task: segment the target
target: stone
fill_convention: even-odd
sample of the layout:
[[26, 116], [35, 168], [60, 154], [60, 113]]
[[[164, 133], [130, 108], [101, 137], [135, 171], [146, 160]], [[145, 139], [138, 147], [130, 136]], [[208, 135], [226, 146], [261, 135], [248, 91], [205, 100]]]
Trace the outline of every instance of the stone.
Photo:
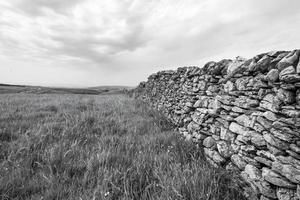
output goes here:
[[259, 106], [259, 101], [255, 99], [252, 99], [248, 97], [242, 96], [238, 96], [240, 97], [236, 98], [234, 102], [232, 102], [233, 105], [243, 108], [247, 109], [254, 108], [258, 106]]
[[229, 141], [233, 141], [235, 139], [236, 135], [236, 134], [233, 133], [226, 128], [222, 126], [221, 127], [220, 137], [222, 140]]
[[295, 138], [294, 136], [289, 134], [288, 132], [284, 132], [280, 130], [273, 128], [271, 128], [270, 130], [270, 134], [271, 132], [274, 137], [275, 135], [275, 137], [287, 142], [291, 143]]
[[262, 177], [268, 182], [274, 185], [281, 187], [295, 189], [296, 187], [297, 186], [291, 183], [283, 177], [277, 173], [273, 171], [270, 169], [263, 167], [262, 170]]
[[276, 192], [275, 187], [274, 187], [269, 183], [265, 181], [260, 181], [256, 183], [256, 185], [258, 188], [261, 194], [263, 194], [263, 196], [268, 197], [272, 199], [276, 199]]
[[216, 163], [216, 164], [221, 165], [226, 162], [226, 159], [225, 159], [216, 151], [211, 150], [206, 148], [204, 148], [204, 153]]
[[279, 74], [279, 78], [282, 79], [282, 77], [287, 75], [294, 74], [296, 73], [295, 68], [292, 66], [290, 66], [282, 70]]
[[231, 145], [224, 141], [218, 141], [217, 143], [217, 147], [218, 151], [222, 157], [226, 158], [230, 158], [230, 156], [234, 153], [231, 147]]
[[262, 164], [267, 166], [270, 167], [272, 166], [272, 161], [271, 161], [268, 159], [261, 157], [257, 156], [253, 158], [260, 163], [262, 163]]
[[253, 128], [256, 120], [256, 117], [255, 116], [251, 116], [243, 114], [244, 115], [240, 115], [240, 116], [235, 118], [235, 121], [239, 123], [239, 124], [244, 126], [245, 127]]
[[227, 81], [225, 85], [224, 83], [224, 91], [228, 93], [229, 92], [236, 90], [235, 84], [233, 82], [229, 81]]
[[276, 121], [278, 118], [275, 113], [274, 113], [270, 111], [267, 111], [263, 113], [263, 116], [267, 119], [271, 121]]
[[298, 89], [296, 93], [296, 101], [299, 106], [300, 106], [300, 89]]
[[235, 154], [231, 156], [231, 160], [239, 169], [243, 170], [247, 164], [242, 158], [242, 157], [236, 154]]
[[277, 188], [276, 191], [277, 198], [280, 200], [298, 200], [300, 199], [297, 199], [297, 195], [294, 190], [283, 188]]
[[275, 137], [271, 134], [269, 133], [265, 133], [263, 136], [266, 141], [267, 142], [272, 145], [280, 149], [285, 150], [289, 148], [289, 144]]
[[233, 107], [232, 108], [233, 113], [234, 112], [241, 113], [245, 113], [249, 110], [245, 109], [235, 106]]
[[230, 63], [227, 69], [227, 74], [230, 74], [235, 71], [243, 65], [246, 60], [246, 59], [239, 56], [231, 63]]
[[252, 133], [251, 131], [251, 141], [254, 145], [258, 147], [262, 147], [266, 145], [266, 143], [263, 136], [262, 135], [258, 133], [253, 131]]
[[263, 126], [265, 130], [269, 130], [272, 126], [272, 122], [263, 117], [260, 116], [257, 118], [257, 122]]
[[295, 152], [299, 154], [300, 154], [300, 147], [295, 144], [290, 144], [290, 149]]
[[296, 68], [296, 71], [299, 75], [300, 73], [300, 58], [299, 60]]
[[234, 122], [232, 122], [229, 127], [229, 130], [237, 134], [243, 135], [246, 134], [247, 131], [249, 131], [249, 129]]
[[272, 163], [272, 170], [279, 173], [280, 174], [285, 177], [290, 181], [297, 184], [300, 184], [300, 169], [298, 169], [289, 164], [283, 164], [277, 161], [276, 161]]
[[272, 198], [269, 198], [263, 195], [261, 195], [260, 200], [272, 200]]
[[260, 181], [262, 178], [262, 174], [260, 170], [256, 167], [250, 164], [248, 164], [245, 166], [245, 170], [244, 170], [246, 174], [247, 174], [249, 179], [252, 181]]
[[280, 101], [281, 101], [285, 104], [293, 104], [295, 102], [296, 98], [295, 99], [296, 94], [293, 92], [288, 90], [280, 89], [277, 91], [277, 95], [276, 95]]
[[252, 77], [240, 77], [242, 78], [238, 78], [235, 83], [236, 85], [237, 90], [241, 91], [246, 90], [247, 90], [247, 85]]
[[293, 83], [298, 82], [300, 81], [300, 77], [296, 72], [295, 68], [292, 66], [290, 66], [286, 68], [280, 72], [279, 77], [280, 80], [287, 83]]
[[272, 69], [267, 73], [266, 78], [268, 81], [274, 83], [272, 82], [277, 82], [279, 79], [279, 70], [277, 69]]
[[292, 66], [295, 65], [295, 64], [297, 60], [299, 55], [299, 51], [293, 51], [291, 52], [279, 61], [277, 65], [276, 64], [276, 68], [280, 71], [281, 71], [288, 67], [288, 66]]
[[262, 108], [266, 108], [264, 109], [269, 110], [276, 113], [279, 111], [280, 105], [280, 100], [273, 94], [269, 94], [265, 96], [262, 100], [260, 104], [261, 109]]
[[208, 137], [203, 140], [203, 145], [208, 148], [215, 149], [217, 144], [216, 145], [216, 141], [211, 137]]

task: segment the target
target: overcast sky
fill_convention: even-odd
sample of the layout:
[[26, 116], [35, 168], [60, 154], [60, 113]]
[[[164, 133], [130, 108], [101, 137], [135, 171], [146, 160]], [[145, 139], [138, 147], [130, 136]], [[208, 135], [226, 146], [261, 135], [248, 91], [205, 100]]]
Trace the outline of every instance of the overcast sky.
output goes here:
[[0, 0], [0, 82], [5, 83], [56, 86], [81, 87], [103, 85], [126, 85], [133, 86], [146, 79], [150, 74], [159, 70], [172, 69], [182, 66], [202, 66], [208, 61], [212, 60], [216, 61], [226, 58], [234, 59], [237, 55], [248, 58], [257, 54], [274, 50], [291, 50], [300, 48], [300, 0]]

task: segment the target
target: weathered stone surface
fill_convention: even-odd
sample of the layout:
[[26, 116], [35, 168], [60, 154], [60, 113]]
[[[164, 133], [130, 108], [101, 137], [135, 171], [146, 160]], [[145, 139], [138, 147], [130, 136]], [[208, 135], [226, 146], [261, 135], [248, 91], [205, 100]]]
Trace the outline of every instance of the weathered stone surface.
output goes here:
[[278, 199], [281, 200], [299, 200], [297, 196], [297, 195], [294, 190], [283, 188], [277, 188], [276, 192], [277, 196]]
[[272, 163], [272, 171], [273, 169], [276, 173], [277, 172], [285, 177], [292, 182], [298, 184], [300, 184], [300, 169], [298, 169], [289, 164], [283, 164], [277, 161], [276, 161]]
[[263, 136], [267, 143], [271, 144], [271, 145], [283, 150], [285, 150], [289, 148], [289, 144], [275, 137], [271, 134], [269, 133], [265, 133]]
[[271, 69], [268, 73], [267, 72], [266, 79], [271, 82], [277, 82], [279, 79], [279, 70], [277, 69]]
[[294, 103], [296, 99], [295, 98], [295, 93], [291, 91], [282, 89], [279, 89], [277, 92], [277, 96], [279, 100], [283, 102], [285, 104], [290, 104]]
[[226, 159], [225, 159], [216, 151], [211, 150], [206, 148], [204, 148], [204, 153], [216, 163], [220, 165], [226, 162]]
[[260, 163], [262, 163], [262, 164], [267, 166], [272, 167], [272, 161], [268, 159], [261, 157], [256, 156], [256, 157], [253, 158]]
[[279, 79], [284, 82], [291, 83], [299, 82], [300, 81], [300, 77], [296, 72], [295, 68], [292, 66], [290, 66], [281, 71], [279, 75]]
[[243, 114], [243, 115], [238, 116], [240, 117], [235, 118], [235, 121], [241, 125], [243, 125], [245, 127], [253, 128], [256, 121], [256, 117]]
[[260, 170], [254, 166], [249, 164], [248, 163], [245, 167], [245, 171], [244, 169], [245, 172], [248, 176], [251, 181], [258, 181], [262, 179], [262, 174]]
[[260, 181], [256, 183], [257, 187], [258, 187], [261, 194], [263, 194], [263, 196], [268, 197], [272, 199], [276, 199], [276, 194], [275, 187], [272, 187], [272, 185], [265, 181]]
[[267, 95], [266, 95], [260, 103], [260, 107], [263, 108], [264, 108], [271, 111], [276, 113], [277, 112], [279, 111], [280, 105], [280, 100], [273, 94], [269, 94]]
[[229, 141], [234, 141], [235, 137], [236, 139], [236, 134], [231, 132], [231, 131], [226, 128], [222, 126], [221, 128], [220, 137], [222, 140]]
[[208, 148], [215, 149], [216, 147], [216, 142], [212, 137], [208, 137], [203, 140], [203, 145]]
[[267, 112], [264, 112], [263, 116], [267, 119], [271, 121], [274, 121], [278, 119], [278, 118], [275, 113], [274, 113], [270, 111], [265, 111]]
[[218, 151], [222, 157], [227, 158], [229, 158], [233, 153], [234, 155], [234, 152], [229, 143], [224, 141], [218, 141], [217, 143], [217, 147]]
[[291, 52], [282, 59], [280, 61], [277, 65], [278, 66], [276, 66], [279, 71], [281, 71], [285, 69], [286, 67], [295, 65], [295, 64], [297, 61], [299, 55], [299, 51], [293, 51]]
[[243, 135], [244, 134], [250, 130], [245, 127], [238, 124], [234, 122], [232, 122], [229, 127], [229, 130], [237, 134]]
[[227, 81], [225, 85], [224, 83], [224, 91], [228, 93], [229, 92], [234, 91], [236, 89], [235, 84], [230, 81]]
[[229, 74], [233, 72], [242, 66], [246, 60], [246, 59], [239, 56], [231, 63], [230, 63], [227, 69], [227, 74]]
[[296, 188], [296, 185], [295, 185], [288, 181], [283, 177], [277, 173], [269, 169], [264, 167], [263, 169], [262, 167], [262, 176], [264, 179], [265, 180], [274, 185], [286, 188]]
[[239, 169], [243, 170], [247, 164], [239, 155], [235, 154], [231, 156], [231, 160]]

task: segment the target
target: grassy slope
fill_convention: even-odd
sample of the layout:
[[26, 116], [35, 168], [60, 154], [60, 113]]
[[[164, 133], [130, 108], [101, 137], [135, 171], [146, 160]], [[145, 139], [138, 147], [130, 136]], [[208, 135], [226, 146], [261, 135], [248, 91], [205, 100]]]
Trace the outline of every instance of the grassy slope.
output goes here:
[[190, 199], [243, 199], [230, 174], [219, 169], [213, 169], [204, 162], [202, 151], [194, 145], [186, 141], [181, 140], [171, 127], [160, 114], [148, 108], [142, 103], [120, 95], [97, 96], [69, 95], [42, 95], [8, 94], [0, 96], [0, 199], [94, 199]]
[[44, 94], [88, 94], [92, 95], [105, 94], [115, 94], [119, 93], [120, 95], [124, 89], [128, 89], [131, 87], [121, 86], [103, 86], [87, 88], [64, 88], [46, 87], [32, 86], [18, 85], [0, 84], [0, 94], [19, 93], [23, 93]]

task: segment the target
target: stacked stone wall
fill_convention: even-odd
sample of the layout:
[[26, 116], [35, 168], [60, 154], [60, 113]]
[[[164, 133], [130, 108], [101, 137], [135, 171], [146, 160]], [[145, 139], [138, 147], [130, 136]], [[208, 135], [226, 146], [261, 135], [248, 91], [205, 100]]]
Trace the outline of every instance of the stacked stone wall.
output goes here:
[[246, 182], [250, 184], [260, 200], [271, 199], [278, 199], [282, 200], [293, 199], [299, 199], [300, 189], [300, 65], [300, 50], [293, 51], [278, 51], [261, 54], [247, 60], [239, 57], [235, 60], [223, 60], [219, 62], [209, 62], [203, 68], [193, 67], [183, 67], [176, 70], [162, 71], [151, 75], [146, 82], [142, 82], [133, 92], [136, 97], [148, 102], [157, 109], [162, 111], [178, 128], [181, 134], [187, 139], [192, 140], [203, 145], [204, 151], [207, 159], [212, 165], [224, 167], [229, 170], [237, 170]]

